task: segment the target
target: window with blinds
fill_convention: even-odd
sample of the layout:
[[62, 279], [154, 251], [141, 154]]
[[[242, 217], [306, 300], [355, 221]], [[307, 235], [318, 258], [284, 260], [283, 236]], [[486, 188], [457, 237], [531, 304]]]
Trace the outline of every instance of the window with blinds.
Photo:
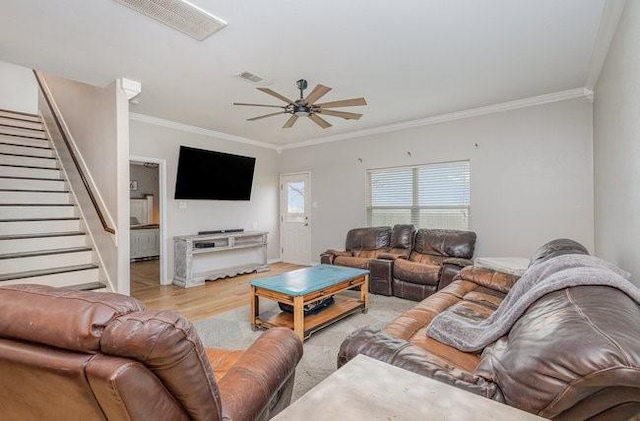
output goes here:
[[470, 161], [457, 161], [417, 166], [367, 170], [366, 195], [366, 206], [367, 222], [369, 226], [390, 226], [411, 223], [420, 228], [435, 228], [468, 230], [470, 222]]

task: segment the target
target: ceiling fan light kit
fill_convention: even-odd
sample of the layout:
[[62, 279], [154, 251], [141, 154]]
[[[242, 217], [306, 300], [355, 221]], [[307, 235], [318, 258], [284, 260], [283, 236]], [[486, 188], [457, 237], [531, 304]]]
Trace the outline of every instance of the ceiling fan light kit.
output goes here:
[[274, 108], [281, 108], [282, 111], [259, 116], [247, 119], [247, 121], [253, 121], [273, 116], [284, 114], [292, 114], [282, 128], [291, 128], [296, 122], [299, 117], [307, 117], [316, 124], [324, 129], [333, 126], [319, 115], [338, 117], [348, 120], [357, 120], [361, 118], [363, 114], [331, 110], [327, 108], [332, 108], [367, 105], [366, 101], [363, 97], [322, 103], [318, 104], [316, 102], [330, 91], [332, 88], [319, 84], [305, 97], [304, 92], [308, 87], [308, 81], [301, 79], [295, 83], [300, 92], [299, 99], [294, 101], [268, 88], [257, 88], [257, 89], [286, 103], [286, 106], [261, 104], [242, 103], [234, 102], [233, 105], [246, 106], [254, 106]]

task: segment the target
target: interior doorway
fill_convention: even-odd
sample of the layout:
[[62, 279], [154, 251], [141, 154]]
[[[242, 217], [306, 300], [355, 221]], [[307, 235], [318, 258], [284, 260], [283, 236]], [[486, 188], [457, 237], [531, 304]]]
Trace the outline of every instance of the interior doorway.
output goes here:
[[281, 256], [282, 262], [303, 265], [309, 265], [311, 261], [311, 242], [310, 209], [311, 198], [310, 181], [310, 172], [286, 174], [280, 175], [280, 224]]
[[152, 283], [156, 286], [170, 284], [171, 280], [167, 272], [167, 251], [166, 184], [166, 160], [157, 158], [136, 156], [130, 156], [130, 261], [132, 274], [144, 273], [144, 281]]

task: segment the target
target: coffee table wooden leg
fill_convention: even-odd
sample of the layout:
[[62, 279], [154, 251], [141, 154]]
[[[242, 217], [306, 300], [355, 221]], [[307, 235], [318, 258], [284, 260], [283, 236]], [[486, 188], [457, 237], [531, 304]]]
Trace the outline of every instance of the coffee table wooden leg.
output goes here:
[[364, 304], [363, 312], [366, 313], [368, 310], [368, 294], [370, 277], [368, 274], [364, 276], [366, 277], [365, 278], [363, 286], [362, 284], [360, 289], [361, 295], [361, 300]]
[[257, 327], [257, 323], [259, 312], [259, 298], [257, 294], [256, 293], [256, 288], [255, 286], [251, 286], [251, 324], [252, 328], [253, 328]]
[[293, 305], [294, 309], [293, 315], [294, 323], [294, 331], [299, 338], [303, 341], [304, 339], [304, 296], [295, 296]]

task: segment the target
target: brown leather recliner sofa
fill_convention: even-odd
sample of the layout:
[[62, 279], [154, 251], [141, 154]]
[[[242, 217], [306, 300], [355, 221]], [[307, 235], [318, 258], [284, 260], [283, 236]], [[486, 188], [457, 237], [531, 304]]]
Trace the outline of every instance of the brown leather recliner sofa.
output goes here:
[[464, 267], [473, 264], [471, 260], [475, 249], [476, 233], [469, 231], [430, 229], [417, 229], [412, 225], [396, 225], [392, 228], [388, 227], [358, 228], [350, 230], [347, 234], [345, 251], [328, 250], [321, 255], [321, 263], [356, 267], [370, 270], [370, 293], [392, 296], [419, 301], [448, 285], [456, 274]]
[[[640, 306], [621, 290], [609, 286], [591, 285], [574, 286], [548, 293], [528, 307], [506, 335], [477, 352], [464, 352], [427, 336], [426, 329], [436, 315], [446, 311], [454, 312], [480, 321], [492, 315], [517, 280], [515, 276], [483, 268], [465, 267], [450, 285], [427, 298], [380, 330], [363, 328], [355, 332], [344, 341], [338, 354], [338, 367], [360, 353], [541, 416], [557, 420], [627, 420], [640, 411]], [[544, 246], [532, 257], [532, 265], [563, 254], [586, 254], [586, 248], [561, 239]]]
[[270, 418], [290, 403], [295, 368], [302, 355], [302, 344], [292, 331], [282, 328], [268, 330], [245, 351], [230, 351], [204, 348], [193, 325], [179, 314], [171, 311], [146, 311], [142, 304], [130, 297], [110, 293], [80, 292], [38, 285], [18, 285], [0, 288], [0, 418], [10, 420], [259, 420]]

